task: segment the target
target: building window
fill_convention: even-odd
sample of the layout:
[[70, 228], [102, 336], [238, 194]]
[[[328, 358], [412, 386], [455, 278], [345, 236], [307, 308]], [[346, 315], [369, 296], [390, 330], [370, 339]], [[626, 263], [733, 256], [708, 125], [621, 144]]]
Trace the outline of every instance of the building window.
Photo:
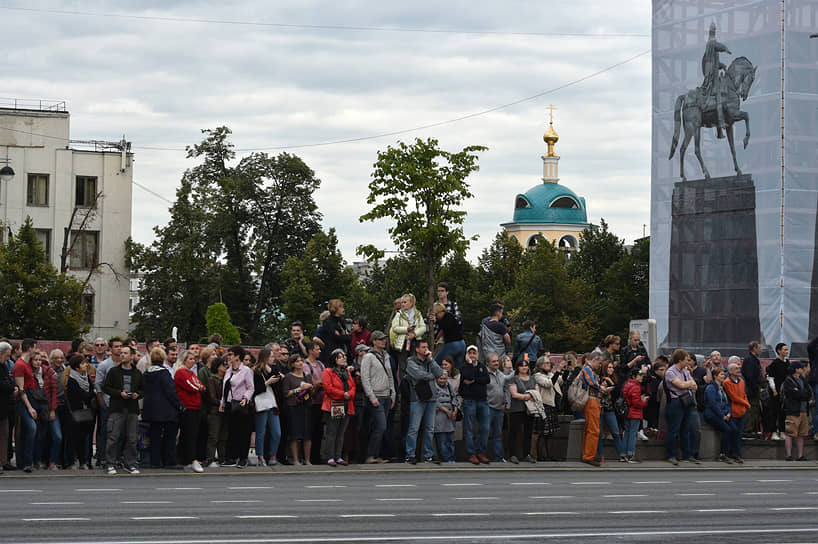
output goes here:
[[48, 206], [48, 202], [49, 176], [46, 174], [28, 174], [27, 197], [27, 205], [32, 206]]
[[94, 307], [95, 295], [91, 293], [85, 293], [81, 295], [81, 303], [84, 308], [84, 315], [83, 324], [92, 325], [94, 322]]
[[530, 208], [531, 206], [529, 202], [526, 198], [522, 196], [518, 196], [515, 201], [515, 209], [521, 209]]
[[99, 231], [71, 231], [71, 246], [69, 268], [76, 270], [89, 270], [96, 267], [98, 263], [99, 251], [98, 245], [99, 239]]
[[76, 190], [75, 207], [90, 207], [95, 204], [97, 192], [97, 177], [87, 176], [76, 176]]
[[572, 198], [567, 196], [563, 196], [554, 201], [550, 206], [552, 208], [559, 208], [578, 209], [579, 206], [576, 200]]
[[527, 247], [530, 249], [535, 247], [544, 240], [544, 237], [539, 233], [533, 235], [528, 239], [527, 243]]
[[51, 229], [35, 229], [35, 233], [38, 240], [42, 243], [45, 253], [47, 262], [50, 262], [51, 258]]

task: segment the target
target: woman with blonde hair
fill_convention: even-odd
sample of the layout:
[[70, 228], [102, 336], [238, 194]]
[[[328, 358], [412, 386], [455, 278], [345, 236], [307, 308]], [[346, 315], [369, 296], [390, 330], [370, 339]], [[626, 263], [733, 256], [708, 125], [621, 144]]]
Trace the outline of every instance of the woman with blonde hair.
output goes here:
[[416, 340], [422, 338], [426, 332], [426, 327], [422, 316], [415, 306], [416, 300], [414, 295], [408, 293], [401, 296], [401, 309], [395, 315], [391, 324], [390, 335], [390, 345], [398, 354], [398, 366], [399, 376], [403, 377], [406, 372], [408, 358], [414, 353], [414, 344]]

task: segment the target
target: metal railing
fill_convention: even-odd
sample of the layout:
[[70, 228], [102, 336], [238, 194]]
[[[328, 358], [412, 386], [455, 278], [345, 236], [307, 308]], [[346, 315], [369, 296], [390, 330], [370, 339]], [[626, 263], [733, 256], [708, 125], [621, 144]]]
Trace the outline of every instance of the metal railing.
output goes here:
[[59, 112], [67, 112], [65, 101], [37, 99], [0, 98], [0, 108], [28, 110]]

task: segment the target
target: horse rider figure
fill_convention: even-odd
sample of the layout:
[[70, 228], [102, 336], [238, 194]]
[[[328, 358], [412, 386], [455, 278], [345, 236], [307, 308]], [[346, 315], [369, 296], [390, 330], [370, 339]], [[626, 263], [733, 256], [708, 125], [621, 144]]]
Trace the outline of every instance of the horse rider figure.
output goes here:
[[[716, 35], [716, 27], [715, 22], [712, 22], [709, 28], [709, 36], [701, 62], [704, 79], [701, 89], [704, 102], [706, 102], [708, 96], [714, 96], [718, 121], [717, 130], [717, 138], [721, 139], [725, 137], [723, 131], [726, 126], [724, 119], [724, 115], [721, 103], [721, 70], [727, 70], [727, 66], [720, 62], [719, 53], [724, 52], [728, 54], [732, 54], [730, 50], [726, 46], [715, 39]], [[702, 104], [702, 109], [704, 109], [705, 104]]]

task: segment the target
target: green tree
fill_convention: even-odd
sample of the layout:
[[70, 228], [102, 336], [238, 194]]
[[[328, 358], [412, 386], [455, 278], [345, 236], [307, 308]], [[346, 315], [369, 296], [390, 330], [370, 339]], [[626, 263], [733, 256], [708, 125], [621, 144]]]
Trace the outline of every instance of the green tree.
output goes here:
[[590, 286], [597, 297], [603, 296], [606, 287], [604, 277], [608, 269], [625, 255], [624, 240], [620, 239], [613, 233], [609, 231], [607, 222], [602, 218], [600, 226], [590, 225], [584, 229], [579, 238], [579, 250], [571, 259], [569, 263], [569, 272], [575, 277], [581, 278]]
[[596, 335], [596, 319], [588, 305], [591, 294], [589, 287], [581, 278], [571, 277], [566, 266], [566, 255], [549, 242], [542, 241], [533, 248], [529, 248], [523, 256], [516, 284], [506, 299], [507, 314], [513, 326], [519, 330], [524, 320], [533, 320], [547, 350], [558, 352], [587, 349], [593, 346]]
[[[435, 289], [435, 272], [449, 254], [464, 254], [471, 240], [465, 238], [462, 225], [466, 214], [461, 208], [464, 201], [473, 196], [466, 179], [470, 173], [479, 170], [476, 153], [488, 149], [481, 146], [468, 146], [456, 154], [441, 150], [436, 139], [422, 140], [418, 138], [411, 146], [399, 141], [396, 147], [388, 146], [387, 151], [379, 151], [369, 187], [368, 204], [373, 205], [370, 211], [360, 217], [360, 221], [374, 221], [386, 218], [395, 222], [388, 231], [394, 243], [407, 257], [418, 260], [422, 263], [429, 304], [433, 301]], [[382, 257], [383, 253], [372, 245], [359, 247], [359, 253], [371, 258]]]
[[223, 303], [219, 302], [211, 305], [207, 308], [206, 315], [206, 321], [208, 336], [218, 333], [222, 335], [223, 340], [223, 344], [228, 345], [240, 344], [241, 340], [241, 336], [237, 327], [232, 323], [227, 306]]
[[630, 251], [625, 253], [621, 259], [610, 266], [603, 277], [603, 295], [599, 305], [600, 331], [603, 335], [607, 333], [616, 334], [625, 337], [628, 332], [630, 319], [640, 319], [648, 316], [649, 308], [649, 268], [650, 238], [646, 237], [636, 241]]
[[30, 218], [28, 216], [15, 237], [10, 235], [8, 243], [0, 246], [0, 327], [6, 336], [14, 338], [30, 337], [45, 339], [59, 339], [72, 338], [88, 330], [88, 325], [83, 323], [85, 308], [81, 303], [82, 283], [73, 277], [57, 271], [47, 260], [42, 243], [38, 240]]

